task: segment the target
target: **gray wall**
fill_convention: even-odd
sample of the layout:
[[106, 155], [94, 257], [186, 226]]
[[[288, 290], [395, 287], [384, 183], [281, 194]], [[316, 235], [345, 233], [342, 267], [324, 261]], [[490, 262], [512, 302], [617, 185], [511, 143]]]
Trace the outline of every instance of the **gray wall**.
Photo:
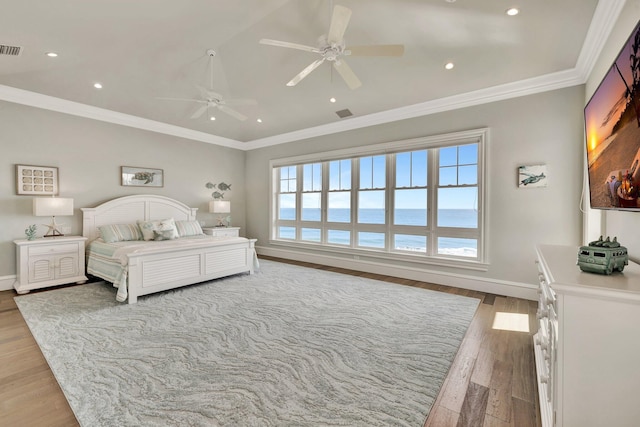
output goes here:
[[[620, 242], [628, 248], [630, 258], [640, 263], [640, 212], [602, 211], [589, 211], [586, 216], [590, 227], [585, 240], [593, 240], [600, 235], [617, 236]], [[585, 103], [586, 104], [619, 53], [621, 48], [640, 18], [640, 0], [627, 1], [613, 30], [603, 49], [586, 84]]]
[[[203, 185], [208, 181], [233, 183], [233, 190], [228, 195], [232, 202], [233, 224], [243, 227], [243, 235], [259, 238], [259, 245], [268, 247], [269, 163], [271, 159], [484, 127], [490, 127], [488, 147], [489, 223], [488, 236], [490, 269], [484, 272], [429, 266], [424, 269], [506, 282], [536, 284], [536, 274], [532, 263], [535, 243], [580, 244], [582, 223], [579, 207], [582, 184], [584, 86], [570, 88], [326, 136], [245, 152], [0, 101], [0, 116], [3, 178], [0, 182], [0, 221], [0, 278], [15, 274], [15, 256], [12, 240], [24, 237], [23, 231], [28, 225], [48, 223], [48, 218], [32, 217], [30, 196], [16, 196], [14, 164], [29, 164], [59, 167], [61, 196], [75, 198], [76, 215], [59, 221], [71, 223], [71, 234], [81, 234], [80, 207], [92, 206], [115, 197], [143, 192], [168, 196], [200, 209], [199, 219], [212, 223], [214, 216], [205, 212], [211, 194]], [[166, 185], [159, 189], [120, 186], [119, 170], [122, 165], [164, 168]], [[518, 189], [516, 183], [518, 165], [547, 163], [550, 174], [548, 188]]]
[[[135, 194], [155, 194], [174, 198], [190, 206], [199, 208], [198, 219], [212, 226], [216, 216], [207, 212], [211, 191], [205, 188], [206, 181], [232, 183], [232, 191], [226, 193], [225, 198], [231, 200], [233, 225], [245, 228], [244, 155], [242, 151], [73, 116], [0, 101], [0, 144], [2, 155], [0, 159], [0, 203], [0, 278], [16, 274], [14, 239], [24, 238], [24, 229], [31, 224], [37, 224], [39, 237], [47, 230], [41, 225], [50, 223], [50, 218], [32, 216], [32, 196], [16, 195], [15, 164], [54, 166], [59, 168], [61, 197], [74, 198], [75, 216], [57, 218], [59, 223], [71, 225], [71, 234], [82, 234], [81, 207], [91, 207], [113, 198]], [[122, 165], [159, 168], [164, 170], [165, 184], [164, 188], [121, 187], [120, 182], [120, 169]]]
[[[582, 190], [584, 85], [571, 88], [539, 94], [407, 120], [250, 151], [246, 158], [247, 199], [247, 234], [258, 239], [258, 246], [269, 247], [269, 159], [306, 154], [484, 127], [490, 127], [488, 147], [488, 209], [490, 220], [488, 234], [490, 267], [487, 273], [434, 267], [423, 267], [428, 270], [435, 270], [470, 276], [480, 276], [501, 281], [535, 284], [536, 270], [533, 264], [535, 243], [578, 245], [581, 239], [582, 223], [580, 208], [580, 198]], [[548, 187], [533, 189], [517, 189], [517, 166], [522, 165], [546, 163], [550, 172]]]

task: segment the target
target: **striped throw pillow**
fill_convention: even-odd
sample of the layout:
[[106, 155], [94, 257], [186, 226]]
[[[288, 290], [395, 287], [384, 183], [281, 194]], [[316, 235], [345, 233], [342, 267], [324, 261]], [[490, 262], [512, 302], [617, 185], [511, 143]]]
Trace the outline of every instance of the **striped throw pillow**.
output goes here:
[[194, 220], [190, 221], [185, 220], [181, 221], [175, 221], [176, 228], [180, 237], [185, 237], [190, 236], [199, 235], [203, 234], [203, 232], [199, 222]]
[[142, 234], [137, 224], [113, 224], [99, 227], [100, 234], [105, 243], [109, 243], [123, 241], [142, 240]]

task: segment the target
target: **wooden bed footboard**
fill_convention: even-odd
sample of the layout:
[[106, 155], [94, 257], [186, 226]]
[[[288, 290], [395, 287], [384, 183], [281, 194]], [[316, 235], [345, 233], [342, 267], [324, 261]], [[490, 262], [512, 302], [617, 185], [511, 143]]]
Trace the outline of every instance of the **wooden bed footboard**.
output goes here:
[[135, 303], [140, 296], [227, 276], [247, 272], [253, 275], [254, 269], [255, 245], [256, 239], [247, 239], [247, 242], [237, 242], [232, 244], [170, 252], [146, 254], [129, 254], [128, 295], [128, 303]]

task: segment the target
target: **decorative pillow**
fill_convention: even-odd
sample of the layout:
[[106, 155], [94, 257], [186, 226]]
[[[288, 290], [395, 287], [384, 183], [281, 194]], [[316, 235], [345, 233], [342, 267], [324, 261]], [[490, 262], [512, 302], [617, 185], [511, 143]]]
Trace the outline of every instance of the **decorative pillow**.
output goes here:
[[139, 227], [135, 224], [114, 224], [112, 225], [107, 225], [99, 227], [99, 233], [103, 240], [107, 243], [122, 241], [142, 240], [143, 237]]
[[182, 221], [175, 221], [176, 228], [179, 236], [182, 237], [200, 235], [204, 234], [200, 225], [199, 221], [189, 221], [186, 220]]
[[138, 220], [137, 223], [143, 237], [143, 240], [147, 241], [154, 240], [155, 236], [154, 230], [156, 230], [160, 223], [160, 220], [154, 220], [150, 221]]
[[173, 217], [168, 219], [161, 220], [158, 225], [154, 230], [154, 240], [168, 240], [175, 239], [179, 237]]

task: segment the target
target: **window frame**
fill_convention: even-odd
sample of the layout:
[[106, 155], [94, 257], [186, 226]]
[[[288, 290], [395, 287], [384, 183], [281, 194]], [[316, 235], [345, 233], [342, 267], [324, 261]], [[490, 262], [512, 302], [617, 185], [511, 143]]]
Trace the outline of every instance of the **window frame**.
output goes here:
[[[362, 257], [380, 258], [424, 264], [433, 264], [485, 271], [489, 268], [486, 236], [488, 231], [488, 207], [485, 199], [488, 192], [487, 177], [487, 163], [488, 127], [471, 130], [397, 141], [313, 154], [271, 160], [269, 166], [272, 175], [270, 193], [269, 241], [271, 245], [289, 247], [297, 250], [306, 248], [332, 255], [350, 255], [353, 260]], [[462, 145], [477, 144], [477, 228], [437, 227], [437, 197], [439, 182], [438, 156], [432, 154], [439, 148]], [[427, 195], [427, 233], [416, 233], [413, 225], [395, 225], [396, 160], [394, 154], [427, 150], [427, 183], [426, 187]], [[360, 190], [360, 158], [372, 157], [378, 155], [384, 155], [386, 159], [385, 216], [385, 224], [358, 224], [358, 199]], [[351, 182], [350, 193], [350, 222], [328, 222], [328, 194], [334, 190], [329, 189], [329, 178], [330, 161], [351, 161]], [[302, 221], [303, 164], [321, 163], [321, 221]], [[278, 172], [280, 167], [297, 166], [296, 220], [278, 221], [278, 208], [280, 184]], [[438, 237], [472, 238], [477, 240], [477, 258], [438, 254]], [[428, 247], [424, 253], [393, 249], [396, 234], [411, 234], [416, 235], [426, 235]], [[357, 232], [381, 232], [385, 234], [384, 248], [375, 249], [358, 245]], [[346, 245], [328, 243], [329, 230], [350, 231], [350, 243]], [[310, 228], [320, 228], [321, 236], [320, 242], [301, 241], [301, 229]], [[296, 240], [284, 240], [277, 238], [279, 226], [296, 226]]]

